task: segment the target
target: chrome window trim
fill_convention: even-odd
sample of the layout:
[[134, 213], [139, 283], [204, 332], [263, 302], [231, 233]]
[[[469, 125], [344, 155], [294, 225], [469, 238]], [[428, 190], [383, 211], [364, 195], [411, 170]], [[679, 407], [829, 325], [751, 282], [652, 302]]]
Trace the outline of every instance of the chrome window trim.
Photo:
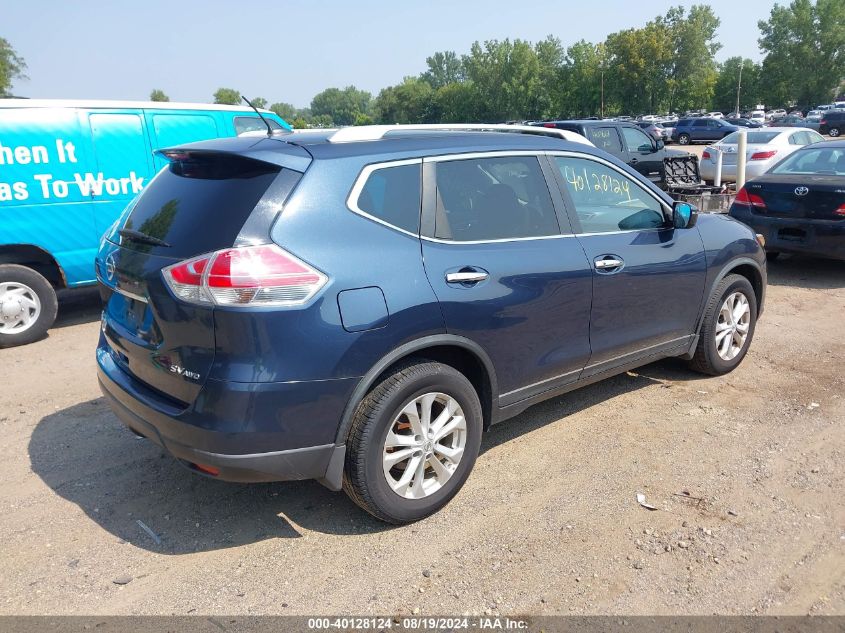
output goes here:
[[517, 242], [570, 238], [577, 237], [573, 234], [559, 234], [557, 235], [530, 237], [512, 238], [504, 238], [488, 240], [459, 241], [453, 240], [447, 240], [425, 236], [420, 236], [420, 239], [435, 243], [455, 245], [490, 244], [496, 243]]
[[[367, 164], [360, 172], [346, 200], [347, 208], [354, 213], [382, 225], [392, 229], [403, 234], [416, 238], [420, 237], [418, 233], [413, 233], [379, 218], [364, 211], [358, 207], [358, 199], [371, 174], [376, 171], [389, 168], [411, 165], [422, 165], [423, 158], [414, 158]], [[422, 195], [422, 173], [420, 176], [420, 192]]]

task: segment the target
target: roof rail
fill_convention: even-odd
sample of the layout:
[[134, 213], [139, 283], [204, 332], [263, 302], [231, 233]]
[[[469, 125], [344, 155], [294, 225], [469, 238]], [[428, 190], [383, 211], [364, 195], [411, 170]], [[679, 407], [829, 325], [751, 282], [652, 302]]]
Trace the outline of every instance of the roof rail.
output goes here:
[[391, 132], [416, 131], [471, 132], [497, 132], [527, 134], [553, 137], [582, 144], [593, 145], [589, 140], [577, 133], [566, 130], [524, 125], [494, 124], [462, 124], [418, 124], [351, 126], [342, 128], [331, 134], [327, 140], [333, 143], [378, 140], [383, 138]]

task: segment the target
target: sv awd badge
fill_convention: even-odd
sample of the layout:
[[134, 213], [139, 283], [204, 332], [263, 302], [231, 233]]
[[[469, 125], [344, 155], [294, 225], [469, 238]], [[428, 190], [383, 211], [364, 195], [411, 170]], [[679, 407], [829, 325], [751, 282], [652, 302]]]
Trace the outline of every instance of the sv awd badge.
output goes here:
[[173, 364], [171, 364], [169, 368], [169, 372], [194, 380], [200, 380], [200, 374], [186, 369], [180, 366]]

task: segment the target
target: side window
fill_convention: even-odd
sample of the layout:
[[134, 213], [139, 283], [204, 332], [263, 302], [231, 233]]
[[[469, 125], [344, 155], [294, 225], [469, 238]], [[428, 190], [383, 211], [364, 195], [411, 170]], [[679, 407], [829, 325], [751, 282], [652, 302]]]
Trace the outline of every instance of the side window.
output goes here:
[[421, 203], [421, 188], [420, 181], [421, 165], [416, 163], [407, 165], [379, 168], [372, 171], [368, 177], [357, 198], [356, 203], [358, 210], [396, 227], [418, 235]]
[[484, 158], [438, 162], [436, 166], [437, 203], [435, 222], [435, 237], [456, 241], [469, 241], [525, 238], [558, 235], [560, 231], [550, 194], [537, 158], [532, 156], [504, 156], [493, 158]]
[[653, 151], [653, 147], [650, 139], [645, 133], [638, 129], [623, 127], [621, 129], [627, 150], [633, 153], [641, 152], [648, 153]]
[[708, 124], [708, 123], [707, 119], [696, 119], [695, 121], [694, 119], [692, 126], [699, 129], [706, 128]]
[[789, 136], [788, 141], [790, 145], [804, 145], [803, 138], [803, 133], [799, 132], [798, 133], [794, 133]]
[[[259, 117], [255, 116], [238, 116], [234, 118], [234, 127], [237, 135], [239, 135], [245, 132], [259, 131], [266, 132], [267, 127]], [[273, 119], [267, 118], [267, 120], [272, 130], [282, 129], [280, 124]]]
[[618, 154], [622, 148], [616, 129], [612, 127], [587, 127], [586, 131], [588, 139], [598, 148], [613, 154]]
[[587, 159], [571, 157], [555, 157], [556, 164], [563, 178], [567, 192], [574, 205], [583, 233], [601, 233], [634, 230], [653, 229], [665, 226], [666, 220], [662, 205], [633, 180], [605, 164]]

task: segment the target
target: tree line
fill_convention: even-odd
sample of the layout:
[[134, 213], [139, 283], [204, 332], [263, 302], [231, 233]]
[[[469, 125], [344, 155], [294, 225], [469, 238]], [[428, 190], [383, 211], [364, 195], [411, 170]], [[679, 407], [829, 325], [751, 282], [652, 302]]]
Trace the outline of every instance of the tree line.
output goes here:
[[[270, 103], [260, 96], [250, 100], [258, 107], [269, 108], [296, 127], [323, 127], [377, 123], [492, 122], [630, 114], [676, 112], [692, 109], [735, 110], [737, 103], [737, 87], [741, 84], [739, 108], [748, 108], [762, 102], [771, 107], [824, 104], [845, 91], [845, 0], [794, 0], [787, 6], [775, 4], [768, 18], [758, 22], [761, 62], [734, 56], [719, 64], [714, 57], [721, 47], [715, 36], [721, 22], [708, 4], [672, 8], [642, 26], [609, 34], [602, 43], [581, 40], [567, 46], [552, 34], [540, 42], [505, 39], [473, 43], [466, 55], [450, 51], [435, 52], [426, 59], [426, 71], [381, 90], [376, 96], [352, 86], [329, 88], [314, 96], [308, 108], [298, 108], [287, 102]], [[22, 77], [26, 65], [5, 40], [0, 39], [0, 92], [7, 93], [13, 79]], [[214, 94], [214, 103], [240, 104], [240, 91], [221, 87]], [[153, 90], [149, 97], [155, 101], [169, 100], [162, 90]]]

